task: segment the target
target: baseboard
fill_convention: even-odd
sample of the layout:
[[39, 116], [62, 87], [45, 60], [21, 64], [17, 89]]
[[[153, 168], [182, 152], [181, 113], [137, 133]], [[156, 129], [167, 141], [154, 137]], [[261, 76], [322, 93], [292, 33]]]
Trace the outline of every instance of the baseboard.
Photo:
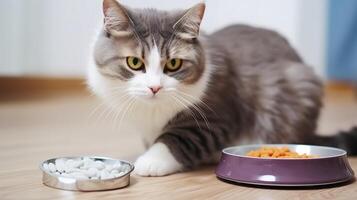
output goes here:
[[82, 78], [64, 78], [42, 77], [0, 77], [0, 91], [3, 92], [12, 92], [10, 93], [19, 92], [17, 93], [26, 92], [42, 91], [61, 90], [85, 90], [86, 88], [85, 80]]
[[[65, 78], [43, 77], [0, 77], [0, 95], [3, 96], [9, 94], [20, 94], [37, 93], [39, 92], [43, 94], [46, 93], [60, 92], [75, 91], [87, 91], [87, 87], [84, 78]], [[325, 94], [330, 95], [338, 94], [338, 95], [342, 94], [355, 95], [356, 93], [356, 87], [349, 83], [332, 81], [327, 81], [325, 84]]]
[[337, 98], [344, 97], [348, 96], [354, 98], [352, 99], [356, 99], [357, 95], [357, 89], [356, 85], [351, 84], [353, 83], [345, 82], [329, 81], [325, 83], [325, 95], [329, 98]]

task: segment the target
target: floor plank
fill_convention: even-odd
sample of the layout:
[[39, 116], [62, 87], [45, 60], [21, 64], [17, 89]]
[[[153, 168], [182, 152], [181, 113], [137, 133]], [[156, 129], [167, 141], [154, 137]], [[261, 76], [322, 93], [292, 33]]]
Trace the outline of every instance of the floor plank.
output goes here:
[[[130, 186], [124, 189], [102, 192], [70, 192], [49, 188], [41, 184], [41, 173], [38, 166], [41, 161], [53, 157], [72, 155], [100, 155], [127, 159], [133, 161], [144, 149], [139, 137], [134, 135], [128, 136], [117, 131], [116, 126], [113, 122], [113, 116], [100, 106], [97, 110], [93, 112], [100, 103], [97, 99], [84, 92], [72, 93], [67, 94], [43, 95], [28, 95], [22, 98], [17, 95], [12, 99], [0, 99], [0, 199], [8, 200], [13, 199], [238, 199], [350, 199], [357, 198], [357, 183], [328, 188], [300, 189], [285, 189], [257, 188], [231, 184], [217, 180], [214, 174], [214, 166], [207, 166], [195, 171], [182, 173], [165, 177], [154, 178], [132, 177]], [[351, 95], [343, 95], [336, 93], [327, 95], [324, 108], [319, 123], [319, 134], [332, 134], [342, 129], [348, 129], [353, 125], [357, 125], [357, 100]], [[357, 172], [357, 158], [350, 158], [353, 169]]]

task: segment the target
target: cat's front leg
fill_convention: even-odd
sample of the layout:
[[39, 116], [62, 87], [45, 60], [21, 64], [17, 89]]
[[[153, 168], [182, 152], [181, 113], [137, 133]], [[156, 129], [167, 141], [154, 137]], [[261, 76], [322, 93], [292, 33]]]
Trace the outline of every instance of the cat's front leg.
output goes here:
[[181, 171], [183, 169], [183, 165], [178, 162], [174, 157], [167, 146], [163, 143], [159, 142], [157, 143], [156, 143], [147, 150], [144, 154], [139, 157], [135, 163], [135, 173], [141, 176], [162, 176], [170, 174]]

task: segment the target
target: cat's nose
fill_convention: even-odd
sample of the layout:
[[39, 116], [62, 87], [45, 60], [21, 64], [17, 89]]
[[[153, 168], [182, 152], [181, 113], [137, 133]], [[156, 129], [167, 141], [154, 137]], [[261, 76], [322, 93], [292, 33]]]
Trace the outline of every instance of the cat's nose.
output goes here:
[[152, 86], [150, 87], [149, 87], [153, 94], [157, 94], [155, 93], [159, 92], [159, 90], [163, 87], [159, 86]]

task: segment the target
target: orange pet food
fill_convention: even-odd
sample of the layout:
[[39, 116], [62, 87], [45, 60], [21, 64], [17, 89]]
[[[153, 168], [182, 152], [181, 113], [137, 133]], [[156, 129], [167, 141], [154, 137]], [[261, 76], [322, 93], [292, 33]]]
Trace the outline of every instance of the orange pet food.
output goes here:
[[262, 147], [256, 150], [253, 150], [247, 153], [246, 155], [251, 157], [270, 158], [313, 158], [317, 156], [308, 155], [304, 153], [305, 154], [299, 154], [296, 152], [290, 151], [290, 149], [286, 147], [280, 147], [282, 148], [276, 147]]

